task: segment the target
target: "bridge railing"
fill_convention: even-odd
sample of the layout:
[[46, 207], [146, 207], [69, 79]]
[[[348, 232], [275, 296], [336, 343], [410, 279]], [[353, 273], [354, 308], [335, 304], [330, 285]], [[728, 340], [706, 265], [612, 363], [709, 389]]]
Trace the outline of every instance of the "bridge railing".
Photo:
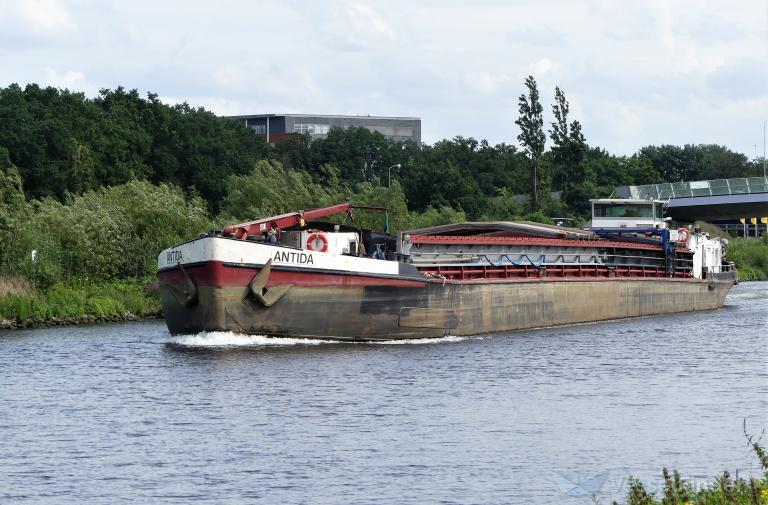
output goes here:
[[685, 198], [730, 195], [761, 193], [768, 193], [768, 177], [751, 177], [747, 178], [739, 178], [712, 180], [692, 181], [635, 186], [629, 187], [632, 198], [647, 199], [659, 199], [664, 200], [674, 198]]

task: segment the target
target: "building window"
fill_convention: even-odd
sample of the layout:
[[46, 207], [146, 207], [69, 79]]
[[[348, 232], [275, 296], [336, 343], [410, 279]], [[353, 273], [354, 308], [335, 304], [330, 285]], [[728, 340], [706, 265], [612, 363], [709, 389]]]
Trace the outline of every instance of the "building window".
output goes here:
[[294, 126], [294, 132], [303, 134], [307, 133], [313, 135], [324, 135], [329, 134], [330, 126], [325, 124], [312, 124], [296, 123]]
[[266, 125], [260, 124], [253, 124], [248, 126], [256, 133], [259, 134], [266, 134]]

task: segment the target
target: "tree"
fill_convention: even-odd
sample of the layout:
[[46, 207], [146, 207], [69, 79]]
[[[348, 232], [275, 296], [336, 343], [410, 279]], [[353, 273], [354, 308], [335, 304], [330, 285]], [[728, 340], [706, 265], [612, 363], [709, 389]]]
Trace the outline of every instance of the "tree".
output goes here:
[[540, 193], [543, 189], [541, 184], [542, 176], [540, 172], [541, 166], [541, 158], [544, 152], [546, 137], [543, 128], [543, 109], [539, 101], [539, 94], [535, 79], [530, 75], [525, 79], [525, 84], [528, 90], [528, 95], [522, 94], [519, 98], [519, 118], [515, 121], [522, 131], [517, 137], [521, 143], [525, 153], [529, 159], [532, 175], [531, 201], [533, 210], [539, 210], [541, 206]]
[[226, 220], [241, 221], [278, 214], [285, 212], [324, 206], [344, 200], [339, 187], [323, 187], [313, 182], [310, 176], [306, 172], [283, 167], [280, 162], [263, 160], [256, 163], [250, 173], [243, 175], [231, 175], [226, 181], [226, 196], [222, 202], [223, 216]]
[[553, 171], [558, 177], [558, 186], [562, 191], [562, 200], [574, 210], [579, 213], [583, 212], [584, 195], [594, 193], [594, 173], [588, 170], [589, 165], [584, 162], [587, 146], [579, 121], [568, 122], [569, 104], [560, 88], [555, 87], [555, 103], [551, 106], [555, 120], [551, 124], [552, 128], [549, 132], [554, 145], [551, 151], [554, 167]]
[[690, 172], [694, 179], [721, 179], [761, 175], [761, 171], [757, 172], [753, 171], [747, 157], [743, 154], [734, 152], [726, 147], [713, 144], [697, 145], [699, 146], [688, 145], [684, 146], [684, 152], [688, 152], [693, 151], [697, 152], [698, 163]]
[[310, 145], [313, 159], [313, 172], [324, 163], [329, 163], [339, 168], [340, 172], [340, 177], [343, 181], [354, 184], [366, 181], [371, 182], [386, 175], [387, 168], [402, 161], [395, 156], [399, 144], [388, 139], [378, 132], [372, 131], [364, 127], [351, 127], [347, 128], [332, 128], [326, 138], [321, 138], [313, 140]]
[[664, 145], [660, 146], [648, 146], [641, 148], [638, 152], [639, 157], [648, 160], [659, 173], [661, 177], [661, 182], [677, 182], [687, 180], [690, 173], [689, 163], [686, 163], [683, 156], [683, 150], [681, 147], [672, 145]]
[[549, 132], [554, 145], [552, 152], [555, 169], [560, 176], [559, 185], [560, 189], [566, 190], [568, 185], [574, 183], [584, 182], [587, 177], [582, 162], [586, 154], [587, 146], [585, 139], [581, 131], [581, 124], [575, 120], [568, 124], [569, 104], [560, 88], [555, 87], [555, 102], [552, 108], [555, 121], [551, 123], [552, 128]]
[[12, 273], [15, 266], [13, 262], [17, 255], [15, 249], [18, 231], [28, 224], [29, 205], [25, 201], [21, 178], [17, 169], [11, 161], [7, 149], [0, 147], [0, 241], [3, 245], [0, 249], [0, 274]]
[[672, 145], [648, 146], [641, 148], [637, 155], [649, 161], [661, 176], [661, 181], [669, 182], [746, 177], [760, 175], [763, 170], [756, 170], [754, 165], [743, 154], [734, 152], [726, 147], [713, 144], [703, 144], [697, 145], [687, 144], [682, 147]]
[[416, 167], [407, 173], [404, 179], [404, 186], [408, 202], [412, 209], [421, 211], [431, 207], [436, 208], [451, 207], [457, 210], [464, 210], [470, 219], [476, 219], [484, 213], [489, 200], [479, 189], [475, 179], [466, 168], [449, 158], [446, 162], [425, 163]]

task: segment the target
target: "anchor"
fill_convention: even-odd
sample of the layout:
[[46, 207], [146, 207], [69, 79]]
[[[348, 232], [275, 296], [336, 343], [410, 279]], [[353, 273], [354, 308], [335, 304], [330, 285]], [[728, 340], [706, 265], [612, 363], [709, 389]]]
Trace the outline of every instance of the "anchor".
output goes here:
[[185, 279], [185, 284], [182, 288], [171, 284], [167, 285], [174, 297], [185, 307], [192, 307], [198, 303], [198, 296], [197, 287], [183, 266], [179, 261], [178, 265]]
[[284, 294], [292, 287], [292, 284], [285, 284], [268, 288], [266, 287], [271, 273], [272, 259], [270, 258], [267, 262], [254, 277], [249, 284], [249, 293], [261, 304], [265, 307], [270, 307], [281, 299]]

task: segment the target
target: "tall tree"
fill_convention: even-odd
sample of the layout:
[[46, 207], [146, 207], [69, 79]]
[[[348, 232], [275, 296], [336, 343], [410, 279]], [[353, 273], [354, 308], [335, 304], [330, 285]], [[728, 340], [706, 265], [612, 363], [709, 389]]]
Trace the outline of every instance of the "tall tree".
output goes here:
[[584, 174], [580, 173], [579, 166], [585, 155], [587, 147], [585, 139], [582, 133], [580, 123], [575, 120], [568, 124], [569, 104], [561, 88], [555, 87], [555, 103], [551, 106], [555, 120], [551, 124], [552, 128], [549, 132], [554, 145], [552, 150], [556, 162], [562, 166], [566, 174], [577, 180], [583, 179]]
[[529, 75], [524, 82], [529, 93], [520, 95], [519, 100], [519, 117], [516, 122], [522, 132], [517, 136], [522, 145], [523, 149], [529, 160], [532, 174], [532, 184], [531, 193], [533, 210], [539, 210], [541, 206], [540, 194], [541, 190], [542, 168], [541, 159], [544, 151], [546, 138], [543, 128], [543, 109], [539, 101], [539, 94], [534, 76]]
[[584, 192], [576, 189], [587, 182], [593, 182], [594, 174], [589, 173], [588, 166], [584, 161], [587, 149], [587, 145], [579, 122], [574, 120], [569, 125], [568, 118], [570, 108], [567, 100], [560, 87], [555, 87], [555, 103], [551, 106], [555, 120], [551, 124], [552, 128], [549, 132], [554, 145], [551, 150], [557, 182], [557, 187], [563, 191], [563, 200], [573, 208], [579, 203], [572, 200], [576, 198], [583, 198]]

